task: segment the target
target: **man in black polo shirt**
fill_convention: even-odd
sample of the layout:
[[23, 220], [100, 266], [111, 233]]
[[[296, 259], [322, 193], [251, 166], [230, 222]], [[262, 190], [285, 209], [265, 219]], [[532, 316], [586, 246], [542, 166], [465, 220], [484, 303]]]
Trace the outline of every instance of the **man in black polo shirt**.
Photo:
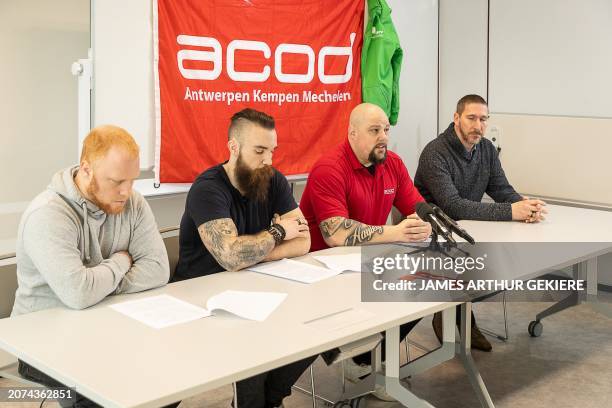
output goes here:
[[[304, 255], [310, 250], [309, 228], [292, 195], [290, 187], [285, 177], [271, 166], [273, 152], [277, 145], [274, 119], [264, 113], [246, 108], [231, 117], [228, 146], [230, 153], [230, 159], [205, 171], [194, 182], [188, 194], [180, 228], [180, 252], [174, 280], [182, 280], [225, 271], [236, 271], [260, 262]], [[283, 398], [290, 395], [292, 386], [302, 373], [317, 357], [313, 357], [237, 382], [238, 407], [243, 408], [264, 408], [281, 406]]]
[[[485, 220], [490, 221], [508, 221], [513, 220], [531, 223], [541, 221], [547, 212], [544, 201], [520, 196], [508, 182], [500, 162], [497, 150], [491, 141], [483, 137], [485, 133], [489, 116], [487, 103], [480, 95], [466, 95], [458, 101], [453, 121], [446, 130], [425, 147], [420, 157], [414, 183], [426, 201], [434, 203], [453, 219]], [[477, 328], [472, 315], [472, 343], [474, 347], [486, 351], [491, 351], [491, 345]], [[441, 314], [435, 314], [433, 323], [436, 334], [441, 340]], [[480, 202], [486, 192], [495, 202]]]

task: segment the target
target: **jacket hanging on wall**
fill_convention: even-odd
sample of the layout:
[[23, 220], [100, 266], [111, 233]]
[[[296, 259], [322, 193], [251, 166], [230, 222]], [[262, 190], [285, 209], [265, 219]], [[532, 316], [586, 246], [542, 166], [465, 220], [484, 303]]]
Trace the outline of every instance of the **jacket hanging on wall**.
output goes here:
[[399, 79], [403, 54], [396, 31], [391, 20], [391, 10], [385, 0], [368, 0], [368, 21], [364, 36], [361, 65], [362, 81], [362, 101], [379, 105], [385, 112], [393, 126], [397, 123], [399, 111]]

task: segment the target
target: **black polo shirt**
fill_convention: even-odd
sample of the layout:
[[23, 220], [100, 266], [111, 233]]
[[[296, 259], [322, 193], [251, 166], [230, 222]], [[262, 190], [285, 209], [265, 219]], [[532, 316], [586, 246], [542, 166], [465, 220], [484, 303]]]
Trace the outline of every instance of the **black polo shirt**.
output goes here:
[[210, 253], [203, 243], [198, 231], [199, 226], [211, 220], [226, 218], [231, 218], [235, 224], [239, 235], [245, 235], [256, 234], [269, 227], [275, 213], [282, 215], [297, 208], [288, 182], [284, 175], [275, 169], [268, 195], [268, 200], [264, 203], [253, 201], [245, 197], [232, 185], [224, 168], [221, 164], [207, 170], [197, 177], [189, 191], [186, 201], [185, 210], [181, 221], [179, 240], [180, 245], [179, 260], [173, 280], [182, 280], [220, 272], [224, 270]]

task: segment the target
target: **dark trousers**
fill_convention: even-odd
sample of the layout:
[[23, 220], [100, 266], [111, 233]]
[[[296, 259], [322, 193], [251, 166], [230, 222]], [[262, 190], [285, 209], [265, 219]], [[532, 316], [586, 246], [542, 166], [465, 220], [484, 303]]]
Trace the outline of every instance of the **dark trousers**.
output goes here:
[[268, 408], [277, 407], [281, 405], [284, 398], [291, 394], [291, 388], [306, 369], [313, 363], [317, 356], [313, 356], [255, 376], [236, 382], [237, 394], [238, 408]]
[[[460, 329], [461, 319], [461, 307], [459, 304], [456, 308], [456, 324]], [[471, 317], [471, 328], [476, 327], [476, 322], [474, 313], [472, 310]]]
[[[414, 327], [418, 324], [421, 319], [417, 319], [419, 320], [412, 321], [404, 324], [400, 326], [400, 341], [404, 339]], [[371, 365], [371, 352], [368, 352], [354, 357], [353, 359], [356, 364], [362, 364]], [[381, 351], [382, 361], [385, 361], [385, 341], [383, 338], [381, 346]], [[384, 331], [382, 334], [384, 335]]]
[[[67, 387], [61, 383], [37, 369], [20, 360], [18, 362], [18, 371], [21, 376], [26, 379], [43, 385], [49, 388]], [[101, 406], [90, 400], [78, 393], [76, 393], [76, 398], [73, 400], [57, 400], [61, 407], [66, 408], [70, 407], [77, 408], [101, 408]], [[175, 408], [181, 403], [179, 402], [165, 406], [164, 408]]]

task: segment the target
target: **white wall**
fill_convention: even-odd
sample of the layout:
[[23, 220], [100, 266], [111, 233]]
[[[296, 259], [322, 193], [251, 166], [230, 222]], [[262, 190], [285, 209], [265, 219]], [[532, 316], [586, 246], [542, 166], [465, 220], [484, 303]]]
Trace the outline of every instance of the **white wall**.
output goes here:
[[77, 94], [76, 80], [70, 73], [70, 65], [79, 58], [86, 57], [89, 44], [89, 2], [80, 0], [2, 0], [0, 4], [0, 90], [0, 201], [0, 241], [11, 238], [15, 235], [20, 214], [31, 199], [45, 188], [54, 172], [77, 161]]
[[[547, 195], [576, 202], [612, 204], [610, 193], [612, 174], [606, 167], [605, 154], [612, 149], [612, 120], [592, 117], [606, 115], [610, 107], [605, 90], [612, 89], [612, 80], [608, 69], [603, 74], [602, 67], [610, 65], [609, 52], [603, 50], [610, 42], [612, 22], [612, 3], [604, 0], [586, 0], [582, 2], [567, 0], [512, 1], [506, 0], [440, 0], [440, 105], [439, 122], [441, 130], [450, 123], [457, 99], [468, 93], [478, 93], [489, 99], [491, 114], [489, 130], [497, 129], [502, 149], [500, 156], [510, 182], [520, 191], [534, 195]], [[599, 259], [600, 282], [612, 285], [612, 254]]]
[[487, 0], [440, 0], [440, 40], [439, 49], [440, 55], [439, 102], [439, 133], [446, 129], [453, 118], [457, 102], [463, 95], [475, 93], [487, 98]]
[[559, 116], [612, 118], [612, 105], [609, 100], [612, 89], [612, 55], [610, 48], [612, 41], [612, 2], [608, 0], [511, 0], [491, 0], [490, 11], [490, 108], [497, 113], [514, 113]]
[[110, 123], [123, 127], [133, 135], [140, 147], [140, 164], [142, 169], [152, 169], [154, 162], [155, 130], [155, 119], [153, 77], [153, 0], [93, 0], [92, 43], [94, 74], [93, 78], [94, 88], [92, 93], [93, 111], [92, 122], [93, 126]]
[[416, 170], [420, 153], [426, 144], [437, 136], [437, 103], [438, 39], [438, 0], [388, 0], [388, 4], [392, 9], [392, 17], [404, 55], [400, 78], [400, 109], [398, 123], [391, 131], [390, 142], [390, 148], [401, 156], [408, 167], [409, 172], [413, 177]]

